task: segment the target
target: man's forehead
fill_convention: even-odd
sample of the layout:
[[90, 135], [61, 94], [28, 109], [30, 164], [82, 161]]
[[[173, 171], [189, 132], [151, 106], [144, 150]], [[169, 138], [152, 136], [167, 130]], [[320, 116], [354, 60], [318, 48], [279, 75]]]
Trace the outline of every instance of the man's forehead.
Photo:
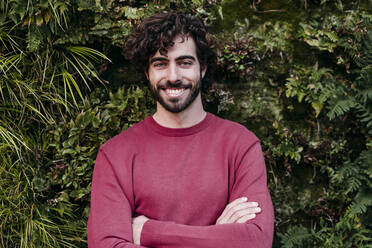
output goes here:
[[173, 57], [174, 56], [178, 56], [185, 55], [192, 56], [196, 57], [196, 46], [193, 38], [187, 35], [177, 35], [173, 40], [173, 45], [165, 49], [165, 54], [163, 51], [163, 55], [160, 50], [160, 49], [152, 56], [149, 58], [150, 62], [152, 58], [157, 57], [161, 57], [168, 58], [169, 56]]

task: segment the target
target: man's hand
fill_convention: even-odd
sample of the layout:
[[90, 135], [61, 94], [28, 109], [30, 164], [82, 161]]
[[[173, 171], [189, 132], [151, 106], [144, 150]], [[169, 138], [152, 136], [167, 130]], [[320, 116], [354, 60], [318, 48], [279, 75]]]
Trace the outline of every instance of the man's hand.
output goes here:
[[235, 200], [227, 205], [224, 210], [220, 217], [217, 219], [216, 224], [238, 223], [244, 223], [247, 221], [256, 217], [256, 213], [262, 212], [261, 211], [261, 210], [258, 206], [258, 202], [248, 202], [248, 200], [246, 197], [242, 197]]
[[140, 216], [139, 216], [132, 218], [132, 227], [133, 243], [137, 245], [140, 245], [140, 241], [142, 229], [144, 224], [147, 220], [149, 220], [146, 216], [142, 215]]

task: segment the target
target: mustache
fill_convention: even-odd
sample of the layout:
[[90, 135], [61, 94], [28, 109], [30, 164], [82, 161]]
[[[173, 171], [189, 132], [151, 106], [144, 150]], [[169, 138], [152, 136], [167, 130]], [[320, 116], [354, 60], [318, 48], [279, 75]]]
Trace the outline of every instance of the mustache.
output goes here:
[[173, 82], [168, 81], [163, 84], [158, 85], [158, 89], [175, 88], [191, 88], [191, 84], [184, 83], [182, 80], [177, 80], [179, 81]]

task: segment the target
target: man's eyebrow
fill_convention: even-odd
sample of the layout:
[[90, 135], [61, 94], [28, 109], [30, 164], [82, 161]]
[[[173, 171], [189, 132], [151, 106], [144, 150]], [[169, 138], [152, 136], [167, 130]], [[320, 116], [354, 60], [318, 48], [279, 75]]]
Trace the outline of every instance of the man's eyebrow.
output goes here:
[[190, 59], [194, 61], [196, 61], [196, 58], [194, 56], [188, 55], [183, 55], [176, 58], [176, 60], [179, 60]]
[[[194, 56], [190, 55], [183, 55], [176, 58], [177, 61], [181, 60], [190, 59], [194, 61], [196, 61], [196, 58]], [[165, 57], [154, 57], [150, 59], [150, 64], [151, 64], [158, 61], [170, 61]]]
[[158, 61], [168, 61], [168, 59], [164, 57], [154, 57], [150, 59], [150, 64]]

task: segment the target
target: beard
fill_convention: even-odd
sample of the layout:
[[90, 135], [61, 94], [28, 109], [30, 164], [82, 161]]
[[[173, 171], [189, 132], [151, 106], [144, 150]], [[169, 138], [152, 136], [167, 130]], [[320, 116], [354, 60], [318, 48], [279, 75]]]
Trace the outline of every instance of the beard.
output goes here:
[[[178, 81], [174, 83], [167, 82], [162, 85], [153, 86], [150, 82], [150, 88], [154, 96], [155, 100], [159, 102], [167, 111], [174, 113], [180, 113], [192, 104], [200, 92], [201, 84], [200, 78], [193, 86], [190, 84], [186, 84], [181, 81]], [[185, 99], [179, 98], [167, 99], [159, 93], [166, 88], [179, 89], [185, 89], [185, 90], [189, 89], [189, 92]]]

